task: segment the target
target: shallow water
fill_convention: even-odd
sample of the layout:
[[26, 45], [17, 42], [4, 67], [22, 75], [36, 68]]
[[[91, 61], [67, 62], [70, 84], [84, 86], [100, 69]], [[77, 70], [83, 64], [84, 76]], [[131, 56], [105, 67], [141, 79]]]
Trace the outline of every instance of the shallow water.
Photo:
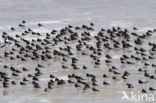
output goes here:
[[[137, 32], [143, 33], [148, 29], [152, 29], [156, 27], [156, 20], [155, 22], [156, 14], [156, 0], [19, 0], [0, 0], [0, 32], [7, 31], [9, 35], [13, 35], [21, 33], [22, 29], [17, 26], [23, 19], [29, 22], [25, 25], [28, 27], [33, 28], [34, 31], [40, 32], [44, 34], [54, 28], [58, 30], [63, 27], [69, 24], [76, 25], [89, 24], [90, 22], [94, 22], [95, 28], [100, 29], [101, 27], [108, 28], [114, 26], [119, 26], [123, 28], [128, 28], [131, 30], [133, 26], [137, 26], [140, 30]], [[118, 103], [128, 103], [128, 101], [121, 101], [122, 94], [117, 91], [125, 91], [130, 92], [126, 87], [122, 87], [123, 81], [119, 81], [117, 84], [111, 81], [111, 86], [105, 87], [101, 86], [102, 82], [101, 78], [103, 73], [106, 72], [105, 68], [108, 68], [104, 62], [101, 67], [93, 68], [92, 61], [89, 61], [89, 58], [85, 58], [80, 56], [80, 60], [82, 60], [79, 65], [85, 64], [89, 65], [90, 69], [86, 71], [80, 70], [62, 70], [60, 65], [57, 61], [52, 63], [50, 62], [43, 62], [39, 61], [33, 62], [27, 62], [23, 64], [19, 61], [8, 62], [7, 58], [4, 63], [14, 66], [16, 65], [19, 70], [22, 66], [26, 66], [31, 70], [26, 73], [32, 73], [37, 63], [41, 63], [48, 68], [41, 70], [44, 74], [48, 74], [52, 73], [57, 77], [62, 79], [67, 80], [67, 74], [71, 73], [75, 73], [82, 76], [86, 72], [90, 73], [94, 73], [100, 79], [98, 79], [100, 86], [97, 88], [101, 91], [94, 94], [91, 90], [84, 93], [81, 89], [76, 89], [71, 85], [66, 85], [55, 88], [46, 93], [42, 90], [33, 89], [31, 83], [26, 86], [22, 86], [18, 85], [5, 89], [0, 88], [0, 103], [66, 103], [64, 102], [73, 103], [116, 103], [118, 100]], [[130, 69], [130, 72], [133, 73], [129, 80], [133, 81], [136, 86], [136, 82], [135, 78], [141, 78], [136, 72], [135, 68], [140, 66], [141, 63], [137, 62], [136, 66], [131, 67], [126, 65], [122, 65], [121, 72], [125, 69]], [[112, 52], [113, 59], [116, 61], [114, 65], [120, 66], [119, 62], [118, 64], [119, 57], [124, 52], [117, 51], [116, 53]], [[48, 75], [43, 75], [40, 79], [40, 82], [43, 88], [49, 79]], [[13, 32], [9, 31], [11, 26], [14, 26], [18, 31]], [[40, 22], [45, 26], [40, 28], [36, 26]], [[156, 33], [153, 38], [149, 38], [148, 41], [154, 42]], [[18, 77], [17, 81], [21, 79], [21, 77], [26, 76], [24, 73]], [[36, 38], [35, 36], [30, 38], [29, 35], [26, 39]], [[140, 90], [141, 87], [137, 87], [135, 91]], [[155, 85], [155, 80], [150, 85]], [[0, 67], [3, 68], [3, 64], [1, 62]], [[149, 85], [142, 85], [147, 88]], [[7, 49], [10, 50], [9, 46]], [[152, 62], [155, 63], [154, 59]], [[142, 103], [147, 103], [145, 102], [139, 102]], [[107, 51], [104, 52], [107, 53]]]
[[[4, 0], [0, 0], [0, 20], [1, 26], [14, 25], [18, 23], [22, 20], [26, 20], [30, 22], [40, 22], [42, 21], [46, 23], [50, 23], [52, 24], [59, 23], [57, 24], [64, 22], [62, 23], [81, 24], [87, 23], [90, 21], [95, 22], [95, 24], [107, 26], [115, 26], [119, 25], [125, 27], [133, 26], [142, 27], [155, 27], [156, 23], [155, 19], [156, 15], [155, 13], [156, 11], [156, 5], [155, 7], [156, 1], [154, 0], [123, 0], [92, 0], [40, 0]], [[55, 26], [54, 24], [52, 27]]]

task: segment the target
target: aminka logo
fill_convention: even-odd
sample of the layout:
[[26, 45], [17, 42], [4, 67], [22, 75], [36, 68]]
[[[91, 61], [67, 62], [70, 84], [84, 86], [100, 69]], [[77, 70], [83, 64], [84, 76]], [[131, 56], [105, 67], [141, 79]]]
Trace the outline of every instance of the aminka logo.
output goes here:
[[136, 93], [135, 93], [132, 91], [129, 95], [124, 91], [119, 92], [123, 94], [123, 95], [121, 99], [122, 100], [126, 101], [139, 102], [145, 102], [143, 101], [148, 102], [146, 101], [151, 102], [155, 101], [155, 96], [152, 94], [144, 94], [140, 92]]

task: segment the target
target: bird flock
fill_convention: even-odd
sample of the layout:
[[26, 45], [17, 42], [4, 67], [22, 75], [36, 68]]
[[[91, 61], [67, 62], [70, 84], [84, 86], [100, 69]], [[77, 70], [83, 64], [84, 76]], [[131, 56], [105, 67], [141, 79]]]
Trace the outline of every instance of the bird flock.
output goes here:
[[[107, 29], [101, 28], [100, 30], [96, 30], [96, 25], [92, 23], [88, 25], [76, 26], [69, 25], [59, 30], [52, 29], [46, 33], [35, 32], [32, 28], [27, 27], [27, 22], [23, 20], [17, 27], [11, 27], [9, 31], [15, 35], [12, 35], [6, 32], [2, 32], [2, 40], [3, 44], [0, 48], [1, 53], [0, 58], [0, 89], [14, 88], [19, 87], [21, 88], [27, 86], [28, 88], [32, 88], [46, 92], [52, 91], [56, 88], [60, 88], [60, 87], [65, 85], [74, 88], [75, 90], [80, 89], [81, 93], [88, 92], [102, 92], [102, 89], [108, 88], [112, 88], [117, 85], [120, 87], [124, 87], [129, 90], [136, 89], [143, 93], [150, 93], [156, 91], [156, 85], [155, 87], [156, 77], [156, 41], [149, 41], [155, 38], [156, 29], [148, 30], [144, 33], [140, 33], [138, 28], [134, 27], [130, 30], [124, 28], [118, 27], [114, 27]], [[43, 24], [39, 23], [35, 26], [40, 29], [46, 26]], [[21, 33], [16, 34], [17, 29], [21, 29]], [[59, 77], [59, 73], [64, 77], [66, 77], [66, 79]], [[43, 80], [46, 76], [47, 80], [43, 82]]]

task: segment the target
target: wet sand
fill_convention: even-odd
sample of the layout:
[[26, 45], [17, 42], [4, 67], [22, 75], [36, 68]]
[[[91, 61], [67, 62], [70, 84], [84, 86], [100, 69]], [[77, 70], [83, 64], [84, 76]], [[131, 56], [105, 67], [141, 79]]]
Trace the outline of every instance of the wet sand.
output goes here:
[[[112, 56], [114, 62], [108, 66], [105, 62], [106, 58], [104, 57], [101, 58], [101, 65], [99, 66], [95, 66], [93, 65], [93, 61], [86, 55], [85, 57], [81, 55], [81, 51], [79, 52], [73, 49], [73, 52], [79, 59], [78, 65], [81, 69], [82, 65], [86, 65], [90, 69], [84, 70], [82, 69], [78, 70], [74, 70], [71, 68], [66, 69], [62, 69], [61, 64], [61, 58], [53, 55], [54, 59], [45, 61], [38, 60], [36, 61], [29, 59], [27, 61], [23, 62], [19, 60], [14, 60], [10, 61], [8, 58], [4, 58], [2, 54], [3, 54], [5, 49], [7, 51], [11, 50], [12, 45], [11, 45], [0, 50], [2, 58], [0, 60], [3, 62], [0, 62], [1, 70], [7, 72], [11, 77], [11, 74], [9, 70], [3, 68], [4, 63], [5, 64], [11, 66], [16, 67], [16, 69], [21, 70], [22, 67], [26, 67], [30, 70], [27, 72], [21, 73], [19, 77], [13, 77], [12, 79], [18, 81], [16, 82], [20, 81], [24, 78], [22, 77], [27, 77], [28, 72], [29, 73], [34, 73], [34, 70], [37, 64], [40, 64], [45, 66], [45, 68], [42, 68], [41, 71], [43, 75], [39, 77], [39, 82], [42, 88], [40, 89], [34, 89], [32, 86], [31, 81], [26, 84], [28, 85], [24, 86], [21, 86], [18, 82], [16, 86], [10, 86], [10, 88], [5, 88], [7, 89], [2, 88], [0, 89], [1, 93], [1, 101], [7, 103], [31, 103], [35, 102], [42, 103], [62, 103], [67, 102], [71, 103], [74, 102], [89, 103], [93, 102], [94, 103], [114, 103], [117, 101], [120, 103], [124, 103], [126, 102], [121, 100], [121, 97], [124, 95], [120, 92], [125, 90], [128, 94], [132, 91], [137, 92], [141, 90], [143, 88], [147, 88], [150, 86], [154, 86], [156, 82], [153, 79], [153, 82], [145, 84], [141, 86], [138, 86], [137, 80], [140, 79], [145, 80], [147, 79], [136, 70], [142, 65], [144, 61], [140, 61], [135, 64], [129, 65], [125, 64], [121, 65], [120, 61], [120, 57], [124, 54], [129, 55], [135, 52], [132, 50], [126, 50], [116, 49], [116, 52], [111, 51], [107, 50], [103, 50], [103, 54], [108, 54]], [[52, 74], [57, 77], [66, 81], [67, 83], [68, 78], [68, 74], [74, 74], [81, 76], [85, 78], [85, 73], [89, 73], [93, 74], [97, 76], [98, 84], [100, 86], [96, 87], [101, 91], [99, 92], [93, 92], [90, 90], [85, 91], [85, 93], [82, 89], [78, 89], [74, 88], [72, 84], [66, 84], [62, 86], [55, 86], [54, 89], [50, 90], [49, 89], [47, 93], [44, 92], [44, 88], [45, 88], [49, 79], [49, 75]], [[105, 73], [109, 76], [111, 77], [113, 75], [107, 71], [112, 65], [116, 66], [119, 68], [118, 72], [123, 73], [125, 69], [126, 70], [131, 74], [126, 82], [119, 78], [121, 78], [121, 76], [117, 76], [119, 80], [120, 81], [114, 81], [110, 78], [104, 79], [107, 81], [109, 81], [110, 85], [108, 86], [103, 86], [102, 82], [104, 80], [101, 76]], [[37, 32], [41, 32], [43, 36], [40, 36], [40, 38], [45, 38], [44, 34], [51, 31], [46, 28], [50, 25], [48, 25], [44, 24], [44, 26], [39, 28], [34, 26], [36, 24], [32, 25], [31, 24], [31, 28]], [[17, 33], [19, 34], [23, 30], [17, 26], [15, 26], [16, 30], [16, 31], [11, 32], [13, 31], [7, 30], [8, 34], [12, 36]], [[156, 36], [154, 35], [146, 40], [143, 45], [145, 48], [149, 48], [147, 43], [150, 41], [150, 42], [154, 42]], [[133, 89], [128, 89], [126, 85], [122, 85], [129, 82], [133, 83], [136, 87]], [[35, 39], [39, 37], [28, 35], [24, 37], [28, 40]], [[64, 47], [66, 46], [60, 43], [53, 48], [51, 49], [53, 50], [59, 47]], [[153, 68], [151, 67], [144, 67], [144, 69], [151, 71], [149, 72], [153, 72]], [[96, 35], [98, 33], [95, 31], [91, 33], [92, 37]], [[76, 42], [72, 41], [72, 44], [68, 44], [70, 47], [74, 46]], [[92, 42], [88, 42], [89, 44], [94, 46], [95, 45], [94, 40]], [[150, 63], [155, 63], [155, 58], [154, 60], [148, 61]], [[141, 33], [145, 33], [140, 29], [140, 32], [138, 29], [138, 33], [143, 34]], [[71, 63], [65, 63], [68, 67]], [[88, 53], [91, 51], [86, 51], [84, 52]], [[26, 27], [30, 26], [29, 23]], [[127, 100], [126, 103], [127, 103], [129, 102]], [[97, 24], [95, 27], [96, 28]]]
[[[113, 64], [109, 65], [104, 62], [106, 58], [102, 56], [101, 61], [102, 61], [100, 66], [94, 66], [93, 64], [94, 62], [86, 55], [85, 57], [81, 55], [81, 52], [75, 52], [75, 54], [80, 60], [78, 64], [80, 68], [84, 65], [87, 65], [89, 69], [85, 70], [82, 69], [78, 70], [72, 70], [71, 68], [65, 69], [61, 68], [62, 63], [60, 62], [61, 58], [55, 56], [55, 59], [44, 61], [33, 61], [29, 59], [25, 62], [17, 60], [10, 61], [8, 58], [4, 58], [3, 54], [5, 50], [7, 51], [11, 50], [12, 44], [4, 49], [1, 49], [0, 54], [1, 58], [0, 59], [0, 71], [4, 71], [8, 73], [11, 78], [11, 73], [9, 69], [3, 69], [4, 64], [11, 66], [15, 66], [19, 71], [23, 66], [29, 68], [29, 71], [20, 74], [19, 77], [12, 77], [12, 80], [16, 80], [17, 85], [8, 87], [4, 89], [2, 86], [2, 82], [0, 82], [0, 103], [66, 103], [64, 102], [73, 103], [134, 103], [130, 101], [122, 101], [121, 98], [123, 95], [120, 91], [125, 91], [130, 94], [131, 91], [137, 92], [144, 88], [148, 89], [151, 85], [153, 88], [156, 84], [155, 80], [152, 80], [152, 82], [139, 86], [137, 79], [146, 80], [143, 73], [142, 74], [137, 71], [138, 68], [143, 66], [144, 61], [140, 61], [133, 65], [121, 65], [120, 61], [120, 56], [125, 53], [129, 55], [135, 52], [132, 50], [117, 50], [113, 52], [105, 50], [104, 49], [103, 54], [108, 54], [112, 56]], [[24, 19], [29, 22], [26, 23], [26, 27], [31, 27], [34, 31], [42, 33], [41, 39], [45, 37], [45, 33], [49, 32], [53, 29], [59, 30], [64, 27], [70, 24], [76, 26], [80, 26], [83, 24], [89, 25], [90, 22], [94, 22], [96, 30], [91, 32], [92, 37], [96, 35], [98, 30], [102, 28], [108, 29], [113, 26], [117, 27], [119, 26], [123, 29], [127, 28], [131, 32], [133, 31], [132, 27], [135, 26], [140, 30], [137, 30], [138, 34], [143, 34], [148, 30], [152, 30], [156, 27], [155, 14], [156, 11], [155, 0], [146, 1], [144, 0], [130, 0], [126, 1], [120, 0], [115, 1], [113, 0], [101, 0], [101, 3], [97, 0], [91, 0], [93, 1], [85, 0], [81, 0], [77, 1], [75, 0], [67, 2], [64, 0], [49, 0], [45, 1], [39, 0], [29, 0], [25, 1], [9, 0], [3, 1], [1, 0], [0, 7], [0, 32], [6, 31], [9, 35], [13, 36], [16, 34], [20, 34], [25, 30], [17, 26], [19, 22]], [[68, 78], [67, 75], [73, 73], [79, 75], [85, 78], [85, 73], [89, 73], [93, 74], [97, 76], [98, 85], [97, 89], [101, 92], [92, 92], [90, 89], [85, 92], [81, 89], [77, 89], [71, 84], [67, 84], [60, 86], [55, 85], [54, 89], [48, 90], [48, 92], [44, 92], [44, 89], [47, 85], [47, 81], [49, 81], [49, 74], [52, 74], [59, 78], [64, 80], [67, 82]], [[39, 77], [39, 82], [42, 88], [40, 89], [34, 89], [31, 83], [31, 79], [26, 86], [22, 86], [18, 83], [29, 73], [34, 73], [35, 66], [39, 63], [46, 67], [41, 69], [41, 71], [44, 75]], [[131, 74], [127, 81], [123, 81], [118, 75], [119, 81], [115, 82], [111, 79], [112, 74], [107, 71], [113, 65], [119, 68], [118, 72], [123, 73], [125, 69]], [[144, 42], [143, 47], [149, 50], [148, 41], [155, 43], [156, 33], [153, 33], [152, 37], [147, 38], [146, 42]], [[106, 79], [110, 84], [109, 86], [103, 86], [102, 81], [104, 80], [101, 76], [105, 73], [111, 77]], [[131, 82], [136, 88], [128, 89], [124, 84], [127, 82]], [[35, 39], [39, 36], [26, 35], [28, 36], [23, 37], [28, 40]], [[154, 68], [150, 66], [143, 69], [148, 69], [149, 73], [153, 73]], [[64, 47], [64, 44], [60, 44], [51, 49], [53, 50], [59, 47]], [[147, 62], [151, 64], [154, 63], [155, 65], [156, 58]], [[45, 26], [38, 28], [37, 26], [38, 22]], [[13, 33], [10, 29], [13, 25], [16, 29]], [[93, 46], [95, 41], [92, 41], [87, 43]], [[75, 45], [74, 41], [68, 46]], [[2, 45], [4, 44], [2, 40], [4, 39], [0, 38]], [[150, 103], [148, 102], [136, 102], [139, 103]], [[156, 95], [156, 91], [151, 94]], [[89, 50], [84, 52], [89, 53]], [[74, 52], [74, 48], [72, 51]], [[67, 66], [71, 63], [67, 64]]]

